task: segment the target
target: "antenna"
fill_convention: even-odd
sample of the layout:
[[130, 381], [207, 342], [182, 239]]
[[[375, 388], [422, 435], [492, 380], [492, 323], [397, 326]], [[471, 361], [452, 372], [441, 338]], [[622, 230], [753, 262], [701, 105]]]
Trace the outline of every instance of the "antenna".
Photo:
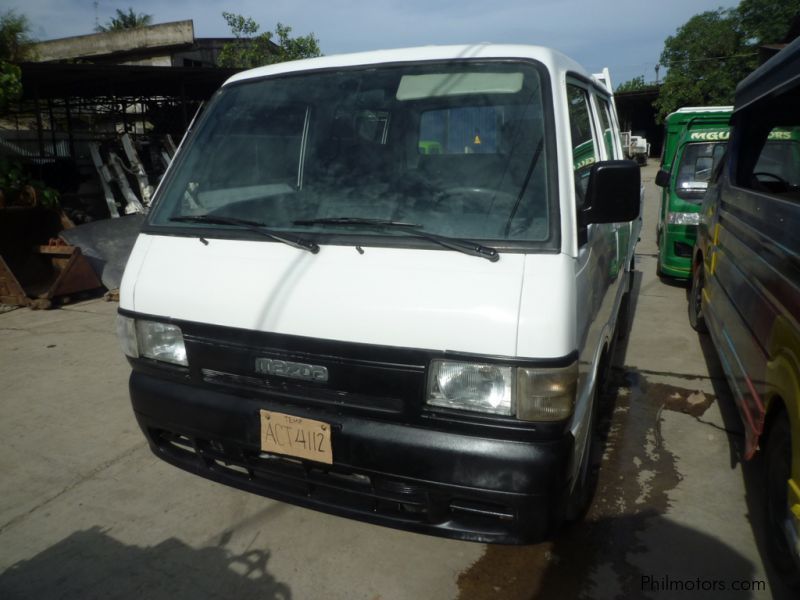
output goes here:
[[93, 4], [94, 8], [95, 16], [95, 28], [96, 30], [98, 26], [99, 28], [99, 18], [98, 14], [99, 2], [98, 0], [94, 0]]

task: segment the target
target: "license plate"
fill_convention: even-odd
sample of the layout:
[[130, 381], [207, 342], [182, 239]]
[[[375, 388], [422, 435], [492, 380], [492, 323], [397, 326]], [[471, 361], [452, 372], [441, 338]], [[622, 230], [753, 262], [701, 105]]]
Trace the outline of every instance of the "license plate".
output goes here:
[[272, 411], [260, 410], [261, 436], [261, 451], [275, 453], [312, 460], [332, 465], [331, 427], [328, 423]]

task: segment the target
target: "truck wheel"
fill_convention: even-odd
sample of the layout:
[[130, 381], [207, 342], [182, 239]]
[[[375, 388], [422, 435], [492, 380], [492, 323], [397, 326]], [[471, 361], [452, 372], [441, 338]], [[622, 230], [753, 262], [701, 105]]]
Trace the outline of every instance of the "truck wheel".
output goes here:
[[791, 554], [784, 527], [788, 514], [788, 496], [787, 489], [791, 471], [791, 437], [790, 424], [786, 413], [782, 411], [773, 423], [767, 440], [765, 469], [766, 473], [765, 489], [766, 493], [767, 541], [768, 552], [774, 565], [789, 586], [796, 588], [800, 585], [800, 569]]
[[691, 327], [696, 331], [700, 333], [707, 333], [708, 331], [704, 316], [702, 313], [702, 294], [704, 283], [704, 269], [702, 261], [693, 267], [691, 285], [688, 302], [688, 314]]

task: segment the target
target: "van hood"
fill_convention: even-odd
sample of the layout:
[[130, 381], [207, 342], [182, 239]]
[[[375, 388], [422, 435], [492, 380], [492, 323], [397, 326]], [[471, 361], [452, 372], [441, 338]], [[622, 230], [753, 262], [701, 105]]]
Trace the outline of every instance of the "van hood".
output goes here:
[[317, 255], [279, 243], [254, 241], [208, 239], [206, 244], [195, 237], [140, 235], [129, 260], [121, 288], [120, 307], [137, 313], [238, 328], [334, 340], [445, 351], [458, 351], [485, 355], [516, 356], [518, 324], [526, 257], [522, 254], [503, 254], [497, 263], [452, 251], [366, 247], [362, 255], [352, 246], [323, 245]]

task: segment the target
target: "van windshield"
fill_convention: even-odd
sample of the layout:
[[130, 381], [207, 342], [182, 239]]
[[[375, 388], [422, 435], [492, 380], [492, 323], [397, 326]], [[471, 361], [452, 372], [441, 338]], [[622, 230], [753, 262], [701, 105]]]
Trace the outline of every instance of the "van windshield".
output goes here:
[[[149, 219], [149, 225], [219, 230], [219, 219], [185, 219], [176, 226], [176, 218], [206, 215], [259, 221], [274, 231], [291, 231], [309, 237], [324, 233], [332, 244], [344, 236], [410, 237], [400, 229], [377, 230], [326, 224], [325, 219], [371, 219], [417, 223], [424, 232], [466, 239], [551, 245], [557, 237], [557, 210], [554, 197], [553, 146], [549, 102], [542, 88], [547, 76], [539, 64], [502, 61], [461, 61], [309, 72], [240, 82], [223, 88], [201, 118], [163, 185]], [[427, 244], [423, 237], [413, 236], [413, 244]]]

